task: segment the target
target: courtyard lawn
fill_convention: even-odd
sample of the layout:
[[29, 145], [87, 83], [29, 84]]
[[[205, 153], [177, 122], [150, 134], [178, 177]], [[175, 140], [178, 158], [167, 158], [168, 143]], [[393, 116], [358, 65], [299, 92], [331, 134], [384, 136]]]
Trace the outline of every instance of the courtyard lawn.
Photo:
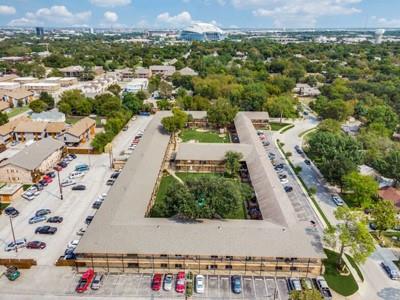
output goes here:
[[325, 272], [324, 276], [330, 288], [341, 295], [345, 296], [349, 296], [353, 294], [358, 290], [358, 286], [353, 276], [350, 274], [346, 276], [341, 274], [337, 271], [336, 264], [337, 259], [339, 254], [335, 252], [328, 249], [324, 249], [325, 254], [327, 255], [327, 259], [323, 260], [323, 263], [325, 267]]
[[[169, 187], [176, 179], [170, 175], [162, 177], [160, 184], [157, 194], [155, 202], [153, 207], [163, 207], [163, 203], [165, 199], [165, 195]], [[184, 181], [201, 176], [212, 177], [220, 177], [224, 175], [216, 173], [190, 173], [181, 172], [175, 174]], [[235, 211], [230, 214], [226, 219], [246, 219], [247, 216], [244, 202], [236, 211]], [[150, 214], [150, 217], [159, 217], [158, 212], [156, 214], [153, 209]]]
[[16, 107], [12, 108], [10, 112], [7, 113], [8, 118], [11, 118], [23, 113], [29, 110], [29, 106], [27, 104], [26, 106], [20, 107]]
[[283, 128], [291, 124], [287, 123], [271, 123], [269, 124], [270, 126], [272, 131], [278, 131]]
[[223, 136], [220, 136], [220, 134], [214, 131], [209, 131], [201, 132], [203, 131], [198, 131], [195, 129], [183, 129], [179, 136], [180, 136], [183, 142], [187, 142], [193, 140], [194, 140], [201, 143], [227, 143], [229, 142], [229, 138], [227, 134], [223, 134]]

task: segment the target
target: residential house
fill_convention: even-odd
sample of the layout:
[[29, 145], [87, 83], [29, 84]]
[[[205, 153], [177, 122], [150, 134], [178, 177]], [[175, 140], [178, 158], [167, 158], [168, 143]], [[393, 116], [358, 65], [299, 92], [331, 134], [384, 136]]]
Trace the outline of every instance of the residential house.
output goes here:
[[21, 88], [16, 88], [18, 89], [10, 90], [0, 90], [0, 97], [2, 101], [7, 102], [11, 105], [9, 106], [15, 107], [29, 104], [30, 102], [34, 100], [34, 93], [31, 91], [26, 90]]
[[38, 82], [39, 80], [38, 78], [32, 77], [28, 76], [30, 77], [18, 77], [14, 79], [13, 80], [13, 81], [18, 83], [22, 85], [24, 84]]
[[64, 77], [81, 77], [82, 74], [84, 70], [84, 68], [80, 66], [71, 66], [67, 67], [59, 69], [63, 74]]
[[14, 140], [14, 130], [16, 126], [20, 123], [25, 122], [30, 120], [26, 117], [24, 116], [12, 120], [5, 124], [1, 126], [0, 127], [0, 143], [5, 144], [6, 144]]
[[46, 127], [45, 137], [52, 137], [56, 139], [62, 140], [63, 136], [64, 133], [66, 128], [66, 124], [63, 122], [49, 122]]
[[140, 67], [135, 70], [135, 77], [138, 78], [147, 78], [147, 79], [151, 77], [152, 76], [152, 72], [149, 69]]
[[386, 200], [392, 202], [398, 211], [400, 211], [400, 191], [394, 187], [393, 187], [389, 186], [391, 187], [386, 187], [379, 189], [378, 194], [381, 199]]
[[0, 188], [0, 204], [9, 204], [20, 196], [23, 192], [23, 185], [18, 183], [13, 183], [15, 184], [7, 184]]
[[26, 147], [15, 155], [8, 159], [0, 163], [0, 182], [12, 183], [31, 184], [37, 182], [45, 172], [53, 167], [61, 158], [65, 145], [61, 142], [51, 138], [45, 138]]
[[17, 141], [23, 142], [31, 140], [35, 140], [35, 141], [43, 139], [45, 136], [45, 131], [47, 126], [47, 122], [39, 122], [30, 120], [25, 122], [21, 122], [15, 127], [14, 131], [14, 135]]
[[96, 121], [88, 117], [85, 117], [67, 129], [64, 135], [64, 141], [66, 145], [79, 145], [80, 143], [84, 143], [91, 139], [95, 134]]
[[176, 69], [175, 66], [174, 66], [154, 65], [152, 66], [150, 66], [151, 76], [158, 75], [165, 77], [163, 76], [171, 76], [175, 73]]
[[198, 72], [197, 72], [192, 69], [188, 67], [186, 67], [178, 71], [179, 74], [183, 76], [198, 76]]
[[321, 94], [318, 88], [316, 87], [311, 87], [310, 85], [302, 83], [298, 83], [294, 89], [294, 92], [298, 94], [301, 97], [315, 97], [320, 95]]

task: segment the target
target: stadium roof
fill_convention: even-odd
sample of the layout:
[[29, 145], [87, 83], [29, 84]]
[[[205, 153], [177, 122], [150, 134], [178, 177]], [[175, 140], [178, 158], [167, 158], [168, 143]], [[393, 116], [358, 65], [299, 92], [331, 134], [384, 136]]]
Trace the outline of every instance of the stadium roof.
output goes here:
[[225, 32], [218, 27], [212, 24], [208, 23], [203, 23], [197, 22], [199, 23], [194, 23], [187, 27], [183, 29], [183, 31], [192, 32], [201, 34], [208, 33], [218, 33], [222, 34]]

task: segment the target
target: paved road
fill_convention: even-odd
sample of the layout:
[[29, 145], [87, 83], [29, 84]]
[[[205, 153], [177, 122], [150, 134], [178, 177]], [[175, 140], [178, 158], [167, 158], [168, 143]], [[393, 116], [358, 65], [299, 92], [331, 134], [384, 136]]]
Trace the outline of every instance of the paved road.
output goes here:
[[[331, 200], [331, 194], [334, 190], [324, 179], [318, 170], [314, 165], [308, 166], [304, 163], [305, 156], [299, 154], [295, 151], [294, 146], [302, 144], [302, 139], [298, 136], [303, 132], [318, 126], [318, 121], [313, 115], [309, 115], [305, 119], [294, 121], [295, 127], [282, 134], [278, 133], [274, 134], [273, 138], [278, 139], [285, 144], [283, 148], [285, 152], [290, 151], [292, 154], [291, 160], [296, 167], [298, 165], [302, 167], [300, 175], [308, 187], [316, 186], [317, 190], [315, 198], [321, 208], [331, 224], [336, 224], [338, 222], [334, 216], [334, 212], [337, 207]], [[374, 300], [380, 299], [391, 300], [400, 299], [400, 282], [391, 280], [387, 276], [379, 265], [383, 258], [390, 256], [387, 249], [383, 249], [378, 247], [375, 252], [361, 267], [365, 279], [363, 283], [359, 283], [360, 289], [356, 294], [350, 297], [351, 299]]]

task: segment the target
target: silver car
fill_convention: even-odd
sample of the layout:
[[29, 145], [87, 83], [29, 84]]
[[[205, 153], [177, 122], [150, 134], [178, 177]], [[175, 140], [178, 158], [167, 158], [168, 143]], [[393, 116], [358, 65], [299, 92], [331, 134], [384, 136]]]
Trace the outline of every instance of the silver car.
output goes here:
[[91, 284], [91, 289], [96, 290], [100, 289], [101, 286], [104, 278], [104, 275], [102, 274], [96, 274]]
[[24, 237], [23, 239], [19, 239], [14, 242], [10, 242], [5, 248], [6, 253], [7, 252], [15, 250], [17, 247], [18, 249], [21, 248], [26, 247], [27, 241]]

